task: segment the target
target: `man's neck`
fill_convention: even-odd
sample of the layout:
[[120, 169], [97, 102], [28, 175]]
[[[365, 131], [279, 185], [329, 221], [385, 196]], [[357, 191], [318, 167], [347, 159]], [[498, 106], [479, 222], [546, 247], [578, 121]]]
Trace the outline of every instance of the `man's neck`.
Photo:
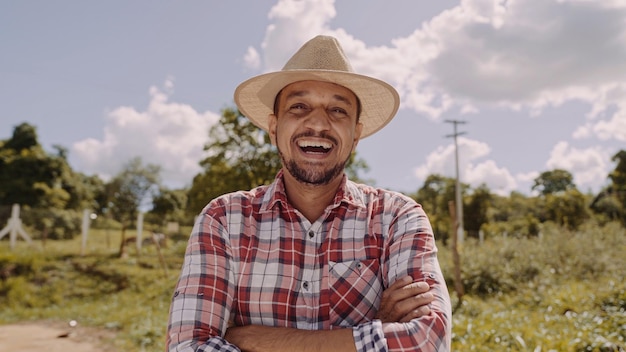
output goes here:
[[323, 213], [326, 207], [331, 204], [341, 184], [343, 177], [343, 173], [327, 184], [323, 185], [314, 185], [303, 183], [295, 179], [288, 172], [284, 172], [284, 181], [287, 197], [290, 203], [298, 210], [312, 223], [318, 219]]

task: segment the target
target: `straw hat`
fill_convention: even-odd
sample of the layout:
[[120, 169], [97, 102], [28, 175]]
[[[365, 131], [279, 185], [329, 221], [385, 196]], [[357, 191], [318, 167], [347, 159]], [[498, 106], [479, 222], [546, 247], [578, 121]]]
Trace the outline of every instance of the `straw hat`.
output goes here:
[[329, 82], [341, 85], [349, 89], [359, 98], [362, 108], [360, 121], [363, 125], [361, 138], [367, 137], [382, 128], [393, 118], [399, 107], [399, 96], [396, 90], [390, 85], [378, 79], [354, 73], [352, 68], [339, 43], [334, 37], [326, 36], [317, 36], [306, 43], [297, 51], [280, 71], [260, 75], [247, 80], [240, 84], [236, 89], [234, 95], [235, 102], [243, 115], [247, 117], [257, 126], [268, 131], [268, 115], [273, 113], [274, 101], [278, 93], [286, 86], [297, 81], [312, 80]]

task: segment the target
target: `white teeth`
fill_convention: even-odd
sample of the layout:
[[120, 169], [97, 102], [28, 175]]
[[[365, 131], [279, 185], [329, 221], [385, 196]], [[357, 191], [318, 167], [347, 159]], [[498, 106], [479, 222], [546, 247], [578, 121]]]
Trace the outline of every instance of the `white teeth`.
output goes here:
[[329, 149], [333, 146], [329, 143], [321, 141], [309, 141], [303, 140], [298, 142], [298, 146], [301, 147], [318, 147], [322, 148]]

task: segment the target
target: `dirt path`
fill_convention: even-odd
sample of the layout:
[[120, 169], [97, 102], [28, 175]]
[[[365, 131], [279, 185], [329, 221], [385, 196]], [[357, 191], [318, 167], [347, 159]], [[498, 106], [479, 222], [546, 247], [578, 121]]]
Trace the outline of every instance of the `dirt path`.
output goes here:
[[29, 323], [5, 325], [0, 325], [0, 351], [8, 351], [31, 352], [41, 351], [52, 352], [111, 352], [115, 350], [110, 347], [104, 346], [104, 340], [113, 336], [111, 333], [78, 326], [72, 328], [68, 324], [45, 322], [29, 322]]

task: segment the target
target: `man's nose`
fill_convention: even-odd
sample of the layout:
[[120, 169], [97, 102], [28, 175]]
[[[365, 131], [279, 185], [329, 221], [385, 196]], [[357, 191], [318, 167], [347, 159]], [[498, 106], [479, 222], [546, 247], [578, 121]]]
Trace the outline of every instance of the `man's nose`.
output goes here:
[[309, 115], [305, 121], [305, 126], [314, 130], [326, 130], [330, 129], [330, 117], [328, 113], [325, 109], [321, 108], [314, 108]]

